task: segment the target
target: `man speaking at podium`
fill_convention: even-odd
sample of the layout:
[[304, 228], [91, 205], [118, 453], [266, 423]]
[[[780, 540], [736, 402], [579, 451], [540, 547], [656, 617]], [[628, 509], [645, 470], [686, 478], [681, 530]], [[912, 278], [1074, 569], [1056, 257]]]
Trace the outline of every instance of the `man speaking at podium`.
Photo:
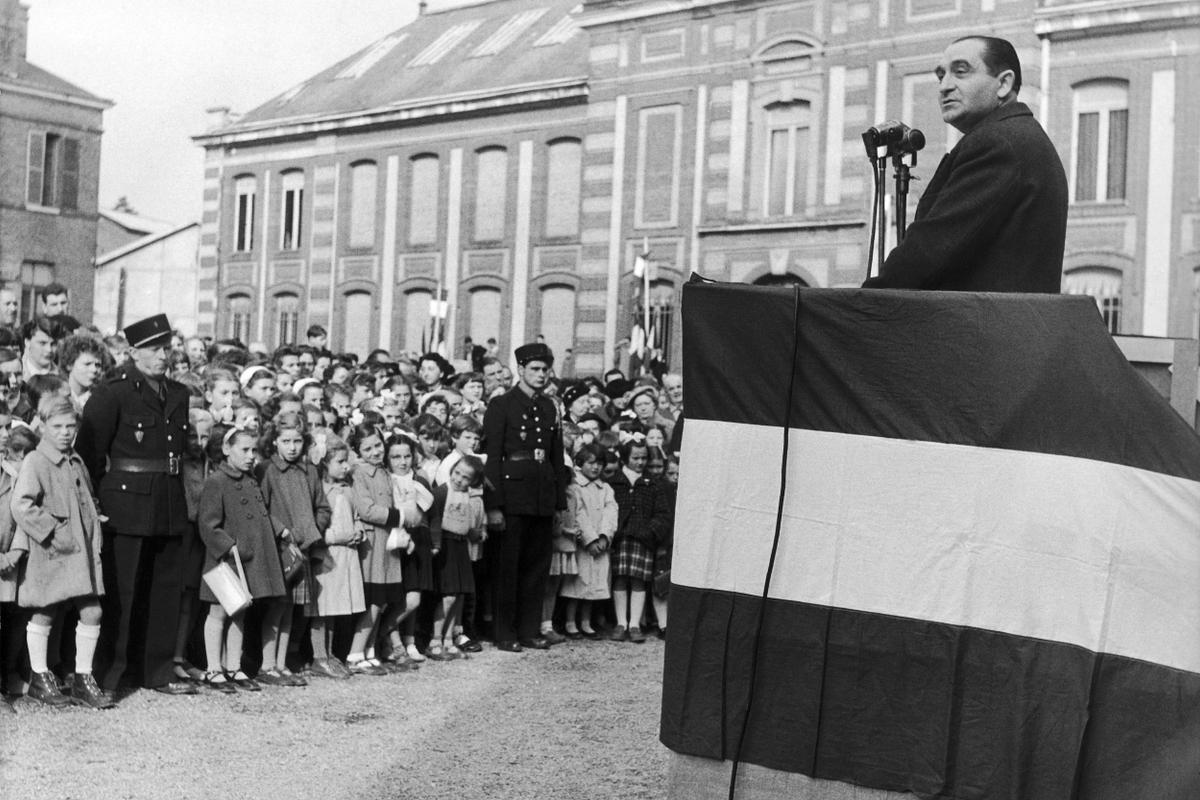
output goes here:
[[879, 274], [863, 283], [866, 288], [1059, 293], [1066, 227], [1068, 192], [1064, 169], [1055, 148], [1027, 106], [1016, 99], [1021, 86], [1021, 65], [1012, 44], [1003, 39], [970, 35], [955, 41], [945, 50], [936, 69], [942, 118], [964, 135], [955, 147], [943, 158], [921, 198], [907, 235], [886, 259]]

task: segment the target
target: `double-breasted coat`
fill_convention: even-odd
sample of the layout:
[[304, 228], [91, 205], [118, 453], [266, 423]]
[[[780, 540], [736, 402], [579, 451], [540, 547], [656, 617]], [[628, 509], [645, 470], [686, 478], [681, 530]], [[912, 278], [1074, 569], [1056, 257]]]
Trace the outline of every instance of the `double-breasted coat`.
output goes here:
[[1059, 293], [1067, 217], [1068, 191], [1064, 168], [1055, 147], [1025, 104], [1014, 102], [997, 108], [964, 136], [939, 165], [920, 200], [905, 239], [888, 256], [879, 275], [865, 281], [864, 287], [939, 290]]
[[92, 487], [81, 459], [74, 452], [62, 453], [44, 441], [25, 457], [12, 492], [12, 513], [19, 529], [13, 544], [15, 549], [28, 549], [28, 555], [21, 572], [18, 601], [23, 608], [44, 608], [72, 598], [102, 596], [104, 592], [101, 561], [102, 531], [92, 495]]
[[[177, 463], [187, 445], [189, 400], [188, 390], [182, 384], [164, 377], [160, 380], [165, 396], [161, 400], [145, 376], [131, 364], [123, 367], [113, 376], [94, 388], [81, 417], [76, 443], [76, 448], [97, 488], [100, 507], [109, 519], [108, 525], [115, 533], [137, 536], [181, 536], [187, 531], [188, 517], [183, 480], [178, 470], [169, 475], [166, 465], [173, 460]], [[160, 472], [121, 469], [122, 464], [161, 464]]]
[[[257, 598], [284, 596], [287, 591], [278, 552], [278, 537], [280, 533], [267, 509], [260, 487], [252, 474], [242, 472], [227, 464], [223, 464], [207, 478], [201, 497], [198, 516], [199, 534], [206, 547], [205, 572], [215, 566], [220, 559], [226, 558], [236, 543], [251, 596]], [[216, 602], [216, 598], [206, 584], [200, 588], [200, 599], [206, 602]]]
[[561, 424], [553, 400], [540, 393], [530, 395], [518, 385], [490, 402], [484, 416], [485, 475], [488, 479], [483, 497], [486, 510], [501, 509], [508, 515], [554, 516], [555, 511], [566, 509], [566, 486], [568, 477], [565, 470]]

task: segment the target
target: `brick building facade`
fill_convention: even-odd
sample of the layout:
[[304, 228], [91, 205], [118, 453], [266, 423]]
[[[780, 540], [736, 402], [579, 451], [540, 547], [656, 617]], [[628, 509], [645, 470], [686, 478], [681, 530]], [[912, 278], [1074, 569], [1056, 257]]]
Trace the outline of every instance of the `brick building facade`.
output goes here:
[[87, 322], [91, 317], [93, 297], [93, 262], [97, 238], [99, 170], [103, 111], [113, 104], [71, 84], [25, 60], [28, 37], [28, 9], [16, 0], [0, 0], [0, 282], [21, 286], [21, 318], [28, 318], [33, 312], [36, 287], [56, 281], [69, 289], [71, 314]]
[[415, 22], [246, 115], [195, 138], [208, 153], [201, 239], [201, 320], [206, 332], [275, 344], [295, 338], [313, 321], [328, 325], [338, 348], [417, 350], [430, 329], [431, 299], [443, 293], [447, 341], [496, 337], [505, 351], [540, 334], [558, 351], [572, 347], [578, 372], [598, 372], [623, 356], [635, 317], [642, 313], [642, 280], [632, 274], [636, 255], [648, 246], [653, 266], [649, 297], [656, 340], [677, 364], [679, 287], [691, 270], [722, 280], [856, 286], [865, 275], [872, 176], [859, 134], [875, 121], [896, 117], [924, 130], [929, 141], [915, 173], [926, 180], [957, 135], [939, 119], [932, 66], [949, 40], [968, 33], [988, 32], [1013, 40], [1025, 66], [1021, 99], [1034, 108], [1058, 145], [1074, 187], [1064, 288], [1096, 295], [1115, 332], [1196, 336], [1200, 127], [1195, 124], [1198, 19], [1196, 2], [1150, 3], [1129, 12], [1030, 0], [644, 0], [496, 0], [422, 15]]

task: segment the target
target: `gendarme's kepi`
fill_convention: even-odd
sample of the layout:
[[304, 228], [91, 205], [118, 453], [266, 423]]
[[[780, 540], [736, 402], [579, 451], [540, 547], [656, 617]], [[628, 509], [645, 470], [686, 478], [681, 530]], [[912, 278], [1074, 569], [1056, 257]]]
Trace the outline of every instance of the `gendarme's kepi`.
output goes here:
[[170, 344], [172, 335], [172, 329], [166, 314], [157, 314], [129, 325], [122, 330], [131, 347], [139, 348], [146, 347], [156, 347]]
[[524, 366], [532, 361], [542, 361], [548, 366], [552, 366], [554, 361], [554, 357], [550, 348], [545, 343], [529, 343], [515, 349], [514, 356], [519, 366]]

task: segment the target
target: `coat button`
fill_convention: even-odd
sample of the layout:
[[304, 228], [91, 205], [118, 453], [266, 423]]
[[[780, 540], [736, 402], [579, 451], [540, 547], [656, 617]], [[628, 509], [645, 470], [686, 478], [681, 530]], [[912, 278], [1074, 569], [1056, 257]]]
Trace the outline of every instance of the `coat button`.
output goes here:
[[123, 484], [122, 483], [121, 488], [123, 491], [127, 488], [125, 484]]
[[248, 499], [243, 497], [241, 500], [242, 505], [243, 504], [247, 504], [249, 502]]

